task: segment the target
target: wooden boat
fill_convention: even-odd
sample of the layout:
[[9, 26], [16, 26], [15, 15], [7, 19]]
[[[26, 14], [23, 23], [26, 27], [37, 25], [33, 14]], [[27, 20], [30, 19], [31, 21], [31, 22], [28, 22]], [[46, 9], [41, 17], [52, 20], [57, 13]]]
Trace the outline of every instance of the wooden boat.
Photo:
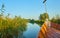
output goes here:
[[43, 24], [38, 35], [38, 38], [60, 38], [60, 24], [58, 24], [50, 22], [50, 27], [45, 23]]

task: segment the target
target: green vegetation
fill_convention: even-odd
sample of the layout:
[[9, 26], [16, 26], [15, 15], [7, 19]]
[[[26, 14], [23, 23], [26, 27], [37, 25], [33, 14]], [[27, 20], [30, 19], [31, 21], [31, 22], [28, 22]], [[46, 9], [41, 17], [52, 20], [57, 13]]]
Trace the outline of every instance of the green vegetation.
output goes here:
[[20, 32], [24, 32], [26, 29], [28, 21], [26, 19], [19, 17], [15, 16], [14, 18], [9, 18], [8, 16], [4, 16], [0, 14], [0, 38], [13, 38], [14, 35], [16, 38], [18, 37], [18, 33]]
[[39, 20], [29, 19], [29, 23], [34, 24], [35, 23], [39, 25], [39, 26], [43, 26], [41, 25], [45, 22], [43, 20]]
[[43, 20], [36, 20], [35, 23], [39, 25], [41, 27], [44, 22]]
[[40, 14], [39, 19], [40, 20], [46, 21], [44, 20], [49, 19], [49, 17], [48, 13], [42, 13], [44, 14]]
[[51, 23], [52, 22], [60, 24], [60, 19], [59, 15], [57, 15], [51, 19]]
[[25, 19], [18, 16], [13, 17], [15, 18], [10, 18], [8, 13], [7, 17], [6, 15], [5, 17], [4, 14], [3, 14], [5, 10], [5, 8], [3, 7], [5, 7], [3, 3], [2, 6], [0, 10], [1, 11], [0, 18], [0, 38], [13, 38], [15, 36], [17, 38], [18, 38], [18, 34], [20, 33], [21, 34], [20, 38], [22, 36], [24, 31], [26, 31], [26, 27], [27, 27], [28, 20]]
[[35, 23], [39, 25], [39, 26], [43, 26], [41, 25], [46, 21], [44, 20], [49, 19], [49, 17], [48, 13], [42, 13], [44, 14], [40, 14], [39, 19], [40, 20], [29, 19], [29, 23], [35, 24], [33, 23]]

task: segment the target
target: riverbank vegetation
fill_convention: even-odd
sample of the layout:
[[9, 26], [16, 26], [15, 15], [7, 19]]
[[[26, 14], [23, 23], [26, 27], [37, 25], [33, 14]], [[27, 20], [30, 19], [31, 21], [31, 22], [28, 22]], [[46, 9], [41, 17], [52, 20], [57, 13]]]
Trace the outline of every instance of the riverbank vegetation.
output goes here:
[[58, 15], [57, 15], [51, 19], [51, 23], [52, 22], [59, 24], [60, 24], [60, 16]]
[[20, 32], [24, 32], [26, 29], [28, 21], [26, 19], [16, 16], [13, 18], [7, 17], [9, 16], [5, 16], [1, 14], [0, 15], [0, 38], [13, 38], [15, 36], [17, 38], [19, 33]]

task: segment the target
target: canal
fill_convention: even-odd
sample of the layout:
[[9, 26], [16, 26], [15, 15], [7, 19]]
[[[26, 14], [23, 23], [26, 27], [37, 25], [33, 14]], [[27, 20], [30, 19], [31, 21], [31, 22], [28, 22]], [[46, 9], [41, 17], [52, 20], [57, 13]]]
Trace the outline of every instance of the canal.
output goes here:
[[36, 24], [32, 24], [28, 23], [27, 26], [28, 24], [27, 29], [23, 34], [24, 38], [37, 38], [38, 34], [40, 30], [40, 26], [39, 26]]

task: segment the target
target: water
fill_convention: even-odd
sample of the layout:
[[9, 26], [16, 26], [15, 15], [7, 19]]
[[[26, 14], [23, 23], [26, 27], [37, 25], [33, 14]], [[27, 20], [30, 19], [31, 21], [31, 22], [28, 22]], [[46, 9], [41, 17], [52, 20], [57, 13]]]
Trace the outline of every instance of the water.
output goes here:
[[27, 30], [22, 34], [26, 37], [24, 38], [37, 38], [38, 34], [40, 30], [40, 27], [36, 24], [31, 24], [29, 23], [27, 27]]

